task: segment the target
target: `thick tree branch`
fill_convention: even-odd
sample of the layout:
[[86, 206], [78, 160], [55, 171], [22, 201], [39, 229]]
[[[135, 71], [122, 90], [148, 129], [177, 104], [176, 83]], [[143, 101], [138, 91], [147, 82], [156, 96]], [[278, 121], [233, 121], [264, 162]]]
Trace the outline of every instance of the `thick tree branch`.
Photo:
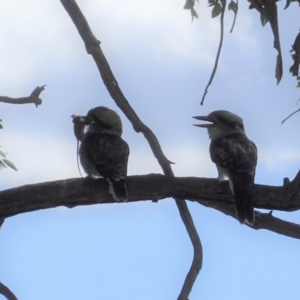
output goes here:
[[[7, 190], [0, 192], [0, 219], [10, 217], [22, 213], [61, 206], [65, 206], [70, 208], [81, 205], [85, 205], [115, 203], [108, 191], [107, 182], [103, 179], [85, 179], [77, 178], [23, 186]], [[216, 179], [189, 177], [173, 177], [156, 174], [149, 175], [131, 176], [127, 177], [127, 183], [129, 195], [129, 202], [142, 201], [149, 200], [156, 201], [171, 197], [184, 198], [218, 210], [226, 214], [236, 218], [234, 201], [232, 197], [227, 183], [219, 187]], [[288, 211], [300, 210], [300, 171], [293, 181], [281, 187], [277, 186], [255, 185], [253, 189], [253, 199], [255, 207], [273, 210]], [[287, 236], [300, 239], [300, 226], [274, 217], [270, 214], [261, 213], [256, 211], [256, 219], [253, 227], [249, 227], [255, 229], [266, 229]]]
[[34, 89], [30, 96], [27, 97], [13, 98], [8, 97], [4, 96], [0, 96], [0, 102], [12, 104], [23, 104], [34, 103], [36, 106], [37, 107], [42, 104], [42, 100], [39, 97], [40, 93], [45, 89], [45, 85], [44, 85], [40, 87], [39, 86]]
[[7, 298], [7, 300], [18, 300], [16, 296], [10, 291], [10, 289], [0, 282], [0, 294]]
[[[98, 68], [105, 86], [113, 99], [130, 121], [137, 132], [142, 132], [149, 144], [155, 157], [156, 157], [165, 175], [174, 176], [170, 163], [171, 163], [164, 154], [161, 148], [158, 140], [154, 134], [139, 118], [123, 94], [100, 47], [100, 41], [96, 39], [75, 0], [61, 0], [62, 4], [68, 13], [75, 25], [79, 33], [85, 44], [87, 53], [91, 54]], [[198, 274], [202, 266], [202, 261], [203, 255], [201, 242], [186, 203], [181, 199], [175, 198], [176, 203], [180, 213], [181, 218], [191, 239], [194, 249], [194, 258], [190, 269], [187, 275], [183, 286], [177, 300], [187, 300], [190, 292]]]

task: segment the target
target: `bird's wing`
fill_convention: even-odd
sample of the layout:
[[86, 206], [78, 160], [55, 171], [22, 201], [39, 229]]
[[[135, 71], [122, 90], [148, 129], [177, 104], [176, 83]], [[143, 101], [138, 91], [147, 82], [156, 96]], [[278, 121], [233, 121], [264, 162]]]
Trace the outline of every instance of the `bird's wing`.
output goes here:
[[211, 160], [219, 166], [227, 170], [227, 174], [231, 183], [231, 189], [235, 199], [238, 218], [241, 223], [253, 224], [254, 220], [253, 203], [252, 205], [251, 189], [254, 182], [254, 178], [257, 161], [257, 150], [255, 144], [251, 141], [243, 134], [236, 133], [234, 134], [228, 135], [212, 141], [210, 148]]
[[243, 134], [237, 133], [225, 136], [212, 141], [210, 147], [210, 153], [212, 161], [221, 167], [234, 172], [244, 172], [255, 175], [254, 174], [257, 162], [257, 149], [254, 143], [250, 140]]
[[110, 178], [117, 181], [126, 177], [127, 173], [127, 167], [129, 152], [129, 147], [127, 143], [120, 137], [116, 135], [106, 134], [99, 134], [94, 135], [94, 140], [91, 144], [91, 147], [89, 152], [89, 156], [96, 169], [101, 176], [105, 177]]

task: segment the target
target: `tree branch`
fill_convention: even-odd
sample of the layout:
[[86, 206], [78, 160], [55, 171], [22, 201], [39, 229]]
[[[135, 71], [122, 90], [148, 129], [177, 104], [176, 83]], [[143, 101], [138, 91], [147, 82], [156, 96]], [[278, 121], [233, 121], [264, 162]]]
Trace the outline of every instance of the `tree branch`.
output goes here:
[[201, 100], [200, 105], [204, 105], [204, 103], [205, 97], [208, 92], [208, 89], [212, 82], [214, 78], [218, 65], [219, 59], [221, 52], [223, 43], [224, 33], [224, 17], [226, 6], [226, 0], [221, 0], [222, 6], [222, 10], [220, 18], [220, 29], [221, 29], [220, 33], [220, 37], [219, 44], [215, 61], [213, 70], [209, 80], [204, 91], [204, 93]]
[[[17, 188], [10, 189], [0, 192], [0, 218], [7, 218], [22, 213], [61, 206], [65, 206], [71, 208], [81, 205], [116, 203], [108, 191], [108, 183], [103, 179], [76, 178], [57, 181], [22, 186]], [[129, 198], [128, 202], [151, 200], [155, 202], [169, 197], [184, 198], [196, 202], [202, 205], [216, 209], [236, 219], [235, 207], [233, 198], [231, 194], [227, 183], [220, 187], [216, 179], [189, 177], [176, 177], [166, 176], [159, 174], [149, 174], [151, 175], [129, 176], [127, 179], [127, 183]], [[300, 171], [293, 181], [283, 186], [278, 186], [254, 185], [253, 190], [253, 201], [256, 208], [285, 211], [294, 211], [300, 209]], [[256, 211], [256, 216], [254, 226], [248, 226], [254, 229], [265, 229], [290, 237], [300, 239], [300, 226], [296, 224], [281, 220], [277, 218], [273, 217], [271, 213], [267, 214]]]
[[[61, 0], [62, 4], [68, 13], [75, 25], [80, 35], [84, 42], [88, 54], [91, 54], [98, 68], [103, 81], [107, 89], [111, 96], [132, 124], [136, 132], [142, 132], [149, 144], [165, 175], [174, 176], [172, 169], [170, 165], [171, 162], [167, 159], [162, 150], [158, 140], [154, 134], [139, 118], [123, 94], [100, 47], [100, 41], [96, 39], [75, 0]], [[175, 198], [176, 203], [180, 213], [181, 218], [191, 239], [194, 249], [194, 258], [190, 269], [187, 275], [183, 286], [177, 300], [187, 300], [190, 292], [198, 274], [202, 266], [202, 247], [201, 242], [186, 203], [181, 199]]]
[[4, 284], [0, 282], [0, 294], [7, 298], [7, 300], [18, 300], [16, 296], [11, 292], [9, 288], [4, 285]]
[[27, 97], [13, 98], [8, 97], [4, 96], [0, 96], [0, 102], [12, 104], [23, 104], [34, 103], [36, 106], [37, 107], [42, 104], [42, 100], [39, 97], [40, 93], [45, 89], [45, 85], [44, 85], [40, 87], [39, 86], [34, 89], [30, 96]]

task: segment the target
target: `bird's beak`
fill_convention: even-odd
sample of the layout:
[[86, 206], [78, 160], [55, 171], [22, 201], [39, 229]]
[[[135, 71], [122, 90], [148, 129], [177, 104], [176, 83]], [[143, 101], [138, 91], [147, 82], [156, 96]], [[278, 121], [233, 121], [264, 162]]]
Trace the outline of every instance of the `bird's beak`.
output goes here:
[[214, 125], [214, 123], [212, 119], [208, 116], [194, 116], [196, 117], [192, 117], [198, 120], [210, 122], [212, 123], [204, 124], [192, 124], [195, 126], [203, 128], [208, 128]]
[[71, 118], [73, 118], [73, 123], [76, 124], [81, 124], [82, 126], [87, 125], [89, 125], [92, 121], [89, 117], [85, 116], [80, 116], [72, 115]]

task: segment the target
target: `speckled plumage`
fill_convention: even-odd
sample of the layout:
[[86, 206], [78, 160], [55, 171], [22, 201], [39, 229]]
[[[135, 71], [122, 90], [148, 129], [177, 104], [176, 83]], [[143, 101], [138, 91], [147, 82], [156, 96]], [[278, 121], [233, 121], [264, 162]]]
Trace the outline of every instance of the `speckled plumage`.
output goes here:
[[228, 176], [231, 191], [234, 196], [236, 205], [237, 215], [241, 223], [247, 223], [252, 225], [254, 221], [254, 212], [251, 195], [257, 161], [257, 149], [254, 143], [250, 140], [247, 137], [244, 130], [243, 120], [238, 116], [227, 111], [215, 111], [204, 117], [194, 117], [197, 119], [212, 122], [208, 124], [195, 125], [197, 126], [207, 128], [211, 139], [210, 150], [210, 155], [212, 160], [216, 165], [218, 172], [218, 180], [222, 180]]
[[89, 175], [95, 177], [103, 177], [109, 182], [109, 190], [116, 201], [127, 201], [128, 197], [126, 182], [128, 158], [129, 156], [129, 145], [121, 138], [122, 130], [122, 125], [121, 120], [115, 112], [105, 107], [96, 107], [88, 112], [87, 116], [82, 118], [84, 119], [88, 126], [86, 131], [81, 138], [81, 143], [79, 151], [80, 161], [85, 172]]

